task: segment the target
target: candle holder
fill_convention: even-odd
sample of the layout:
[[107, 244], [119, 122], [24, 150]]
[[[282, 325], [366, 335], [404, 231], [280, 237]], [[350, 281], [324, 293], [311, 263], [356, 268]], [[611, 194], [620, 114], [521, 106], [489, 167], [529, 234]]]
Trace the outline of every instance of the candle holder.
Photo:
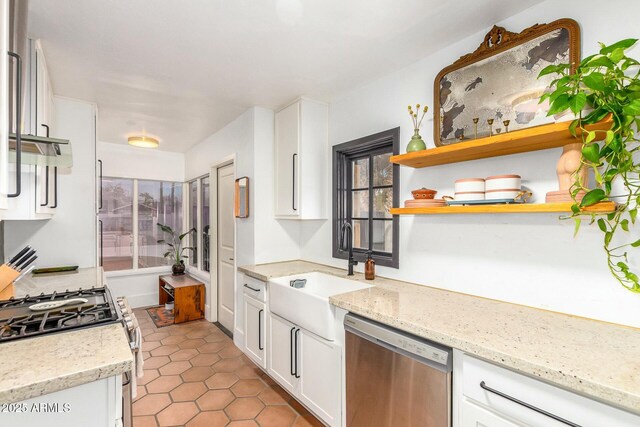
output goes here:
[[505, 131], [507, 134], [509, 130], [508, 129], [509, 123], [510, 125], [510, 120], [505, 120], [504, 119], [503, 124], [505, 127]]
[[493, 130], [492, 126], [494, 122], [494, 119], [487, 119], [487, 122], [489, 126], [490, 132], [490, 136], [494, 135], [493, 134]]
[[472, 120], [474, 124], [474, 139], [477, 139], [477, 127], [479, 120], [479, 118], [477, 117], [475, 118], [472, 119]]

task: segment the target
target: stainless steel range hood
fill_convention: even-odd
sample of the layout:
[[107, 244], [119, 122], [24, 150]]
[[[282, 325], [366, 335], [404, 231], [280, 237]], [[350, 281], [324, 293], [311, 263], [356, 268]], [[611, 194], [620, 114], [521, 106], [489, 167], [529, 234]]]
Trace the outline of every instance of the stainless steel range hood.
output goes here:
[[[71, 144], [68, 140], [48, 137], [44, 137], [21, 134], [21, 163], [30, 165], [43, 166], [73, 167]], [[14, 133], [9, 135], [9, 159], [11, 163], [16, 163], [16, 134]]]

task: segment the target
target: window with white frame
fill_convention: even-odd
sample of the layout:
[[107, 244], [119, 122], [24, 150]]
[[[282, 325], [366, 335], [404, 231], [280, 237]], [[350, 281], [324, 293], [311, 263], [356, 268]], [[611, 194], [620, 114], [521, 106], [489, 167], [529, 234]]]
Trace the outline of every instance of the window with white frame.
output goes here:
[[205, 272], [210, 272], [210, 181], [209, 174], [188, 182], [188, 197], [187, 224], [189, 229], [195, 229], [195, 233], [191, 234], [190, 242], [190, 246], [194, 248], [191, 254], [189, 261], [190, 266], [198, 270]]
[[182, 183], [119, 178], [103, 178], [103, 206], [98, 215], [102, 225], [100, 239], [102, 247], [102, 265], [105, 271], [134, 270], [167, 265], [172, 262], [162, 256], [166, 251], [166, 246], [156, 241], [164, 238], [156, 223], [166, 224], [179, 232], [183, 231], [182, 206], [183, 202]]

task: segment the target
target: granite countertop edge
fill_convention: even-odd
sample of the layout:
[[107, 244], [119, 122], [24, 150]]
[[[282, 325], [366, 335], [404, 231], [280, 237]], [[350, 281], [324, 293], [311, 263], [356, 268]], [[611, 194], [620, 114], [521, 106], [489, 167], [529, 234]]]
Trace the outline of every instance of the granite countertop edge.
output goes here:
[[74, 373], [58, 377], [45, 379], [24, 385], [2, 390], [0, 390], [0, 403], [13, 403], [34, 398], [74, 387], [118, 375], [131, 371], [133, 363], [133, 359], [130, 360], [120, 361]]
[[[510, 369], [525, 375], [633, 413], [640, 414], [640, 392], [635, 394], [617, 387], [613, 384], [609, 385], [546, 366], [518, 356], [484, 346], [445, 332], [430, 329], [425, 325], [403, 321], [366, 306], [351, 302], [360, 293], [366, 298], [366, 291], [355, 291], [330, 297], [329, 302], [335, 306], [430, 340], [446, 345]], [[272, 278], [311, 272], [321, 272], [346, 277], [343, 269], [305, 261], [295, 260], [294, 261], [237, 267], [239, 271], [257, 280], [268, 281]], [[381, 287], [387, 287], [394, 284], [427, 287], [423, 285], [384, 278], [379, 278], [385, 282]], [[568, 317], [568, 315], [538, 310], [547, 315]], [[495, 301], [496, 303], [519, 307], [519, 305]], [[352, 280], [364, 280], [358, 273]], [[487, 299], [465, 294], [466, 298]], [[622, 325], [609, 325], [613, 327], [628, 328]], [[430, 288], [437, 291], [452, 292], [442, 289]], [[378, 286], [375, 279], [371, 284]], [[535, 310], [539, 309], [526, 307], [526, 309]]]

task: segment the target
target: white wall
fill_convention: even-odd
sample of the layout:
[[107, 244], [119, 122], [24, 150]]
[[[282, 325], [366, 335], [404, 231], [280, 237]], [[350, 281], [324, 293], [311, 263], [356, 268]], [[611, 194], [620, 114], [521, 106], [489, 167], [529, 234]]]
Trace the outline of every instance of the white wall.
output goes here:
[[161, 150], [136, 147], [130, 145], [98, 142], [97, 147], [97, 158], [103, 161], [103, 175], [109, 177], [132, 178], [181, 182], [185, 181], [185, 157], [183, 153], [163, 151]]
[[28, 244], [36, 249], [39, 257], [36, 262], [39, 267], [66, 265], [78, 265], [82, 267], [95, 267], [96, 261], [95, 174], [95, 160], [96, 150], [94, 126], [95, 104], [61, 97], [55, 97], [55, 126], [52, 130], [52, 136], [69, 139], [72, 146], [73, 166], [70, 172], [60, 172], [58, 178], [58, 207], [53, 219], [38, 221], [6, 221], [4, 225], [5, 233], [5, 253], [12, 254]]
[[[181, 182], [185, 182], [185, 155], [181, 153], [136, 147], [124, 144], [97, 142], [97, 158], [103, 161], [103, 176], [113, 177]], [[107, 272], [108, 284], [114, 296], [126, 296], [133, 307], [143, 307], [158, 304], [158, 275], [163, 274], [168, 274], [171, 270], [170, 266], [156, 268], [124, 272]]]
[[[640, 327], [640, 296], [624, 290], [609, 274], [602, 246], [602, 234], [594, 227], [584, 227], [577, 239], [573, 239], [573, 222], [559, 220], [556, 214], [515, 215], [409, 216], [400, 218], [400, 269], [376, 268], [379, 275], [525, 305]], [[438, 72], [464, 54], [473, 51], [485, 35], [488, 28], [400, 71], [335, 98], [330, 106], [330, 146], [401, 125], [401, 146], [403, 152], [413, 132], [406, 112], [406, 105], [418, 103], [433, 105], [433, 80]], [[423, 186], [438, 189], [441, 194], [453, 194], [453, 181], [458, 178], [510, 173], [521, 174], [536, 195], [536, 202], [543, 201], [545, 192], [556, 189], [555, 165], [561, 151], [557, 149], [422, 169], [401, 168], [401, 201], [411, 198], [410, 190]], [[640, 3], [619, 0], [609, 2], [606, 7], [587, 6], [585, 1], [573, 0], [555, 2], [548, 0], [498, 24], [512, 31], [519, 31], [531, 25], [566, 17], [574, 18], [581, 26], [584, 57], [596, 51], [598, 41], [609, 43], [625, 38], [638, 36], [637, 17], [640, 12]], [[327, 223], [302, 223], [303, 259], [344, 267], [345, 261], [331, 258], [331, 225]], [[432, 139], [432, 119], [423, 126], [421, 133], [427, 142]]]

